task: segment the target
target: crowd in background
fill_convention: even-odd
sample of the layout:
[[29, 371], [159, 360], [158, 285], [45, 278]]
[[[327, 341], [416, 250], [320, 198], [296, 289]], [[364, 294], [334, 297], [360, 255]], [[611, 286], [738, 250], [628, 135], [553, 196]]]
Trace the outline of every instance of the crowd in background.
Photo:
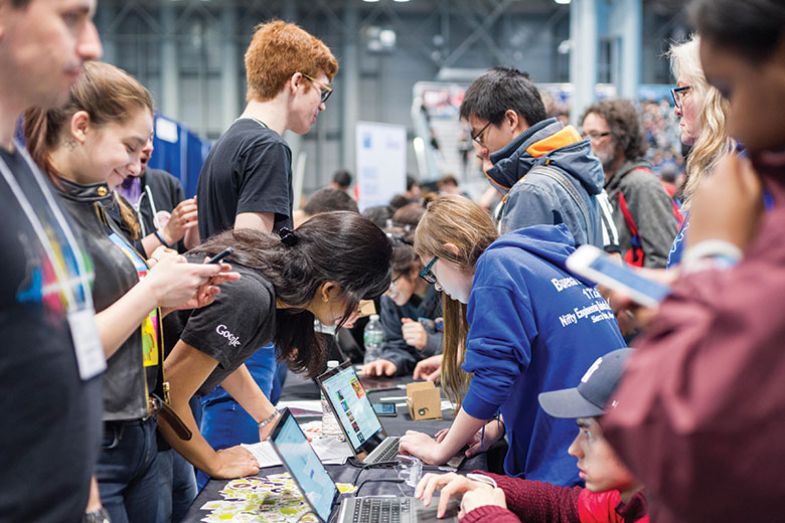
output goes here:
[[[400, 452], [437, 466], [458, 453], [477, 454], [505, 440], [504, 474], [425, 475], [415, 492], [426, 504], [440, 490], [439, 514], [452, 496], [460, 496], [463, 521], [775, 521], [782, 511], [785, 407], [783, 340], [785, 144], [785, 7], [771, 0], [691, 0], [690, 11], [697, 34], [670, 46], [673, 103], [603, 100], [585, 109], [576, 127], [549, 113], [540, 92], [524, 72], [502, 66], [490, 68], [467, 88], [459, 113], [490, 189], [475, 203], [448, 172], [431, 188], [408, 175], [405, 190], [386, 205], [359, 209], [351, 194], [352, 174], [342, 169], [299, 210], [293, 209], [292, 154], [283, 134], [310, 132], [333, 92], [339, 63], [326, 44], [294, 24], [276, 20], [258, 25], [245, 55], [248, 98], [244, 110], [213, 146], [199, 177], [197, 198], [186, 199], [173, 176], [146, 168], [152, 151], [153, 101], [148, 89], [120, 68], [102, 62], [92, 0], [0, 0], [0, 212], [4, 275], [0, 281], [0, 330], [8, 348], [0, 359], [5, 429], [0, 435], [0, 521], [179, 521], [206, 481], [256, 475], [260, 464], [242, 444], [267, 439], [281, 415], [275, 407], [287, 370], [315, 378], [333, 356], [364, 361], [363, 376], [400, 376], [439, 381], [456, 409], [451, 427], [432, 435], [409, 430], [400, 440]], [[587, 244], [669, 290], [658, 307], [642, 306], [625, 293], [603, 288], [568, 268], [567, 258]], [[370, 358], [363, 343], [364, 305], [373, 300], [384, 335], [379, 353]], [[20, 122], [25, 144], [14, 139]]]

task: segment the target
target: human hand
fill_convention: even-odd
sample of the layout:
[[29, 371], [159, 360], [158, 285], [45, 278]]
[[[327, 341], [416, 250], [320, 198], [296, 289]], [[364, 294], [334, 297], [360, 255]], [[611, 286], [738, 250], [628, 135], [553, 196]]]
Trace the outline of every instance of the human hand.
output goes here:
[[394, 376], [397, 370], [396, 364], [389, 360], [379, 359], [364, 365], [361, 371], [361, 375], [365, 377], [390, 376]]
[[207, 471], [211, 477], [218, 479], [233, 479], [257, 474], [260, 470], [259, 465], [253, 455], [246, 449], [240, 445], [217, 451], [217, 462], [213, 470]]
[[441, 443], [446, 437], [449, 432], [450, 428], [446, 428], [439, 430], [434, 436], [434, 438], [437, 443]]
[[489, 491], [493, 489], [490, 485], [469, 479], [464, 476], [453, 473], [438, 475], [439, 474], [428, 473], [421, 479], [416, 488], [414, 496], [422, 502], [425, 507], [430, 506], [434, 492], [440, 490], [439, 504], [437, 510], [437, 518], [442, 518], [446, 511], [451, 497], [459, 497], [463, 496], [467, 493], [476, 490], [487, 490]]
[[763, 212], [763, 189], [760, 179], [755, 172], [750, 161], [733, 154], [722, 158], [717, 165], [712, 176], [707, 176], [701, 183], [694, 196], [690, 212], [690, 223], [687, 238], [687, 249], [705, 240], [720, 240], [732, 243], [743, 251], [748, 247], [755, 235]]
[[401, 331], [405, 342], [419, 351], [422, 351], [427, 346], [427, 333], [422, 324], [409, 318], [401, 318], [402, 326]]
[[498, 506], [507, 509], [504, 492], [499, 488], [489, 488], [487, 489], [476, 489], [468, 492], [463, 496], [460, 510], [458, 516], [461, 519], [474, 509], [483, 506]]
[[421, 360], [416, 366], [413, 372], [413, 379], [418, 380], [425, 380], [435, 382], [439, 380], [442, 360], [442, 355], [440, 354]]
[[504, 435], [504, 425], [499, 421], [494, 419], [488, 422], [485, 426], [485, 431], [483, 435], [482, 429], [476, 433], [473, 437], [469, 447], [465, 452], [465, 456], [470, 458], [480, 453], [485, 452], [497, 441]]
[[208, 305], [220, 291], [218, 285], [225, 282], [239, 279], [240, 274], [231, 272], [231, 266], [227, 264], [198, 264], [188, 263], [185, 258], [171, 251], [167, 252], [156, 250], [153, 256], [157, 261], [139, 285], [145, 285], [153, 296], [157, 306], [166, 308], [179, 309], [197, 308]]
[[166, 224], [160, 231], [161, 234], [169, 245], [173, 245], [181, 240], [185, 236], [186, 232], [194, 228], [198, 223], [198, 209], [196, 201], [194, 198], [181, 201], [172, 212], [170, 217]]
[[[657, 314], [658, 308], [645, 307], [635, 301], [622, 291], [613, 290], [600, 286], [599, 290], [606, 298], [610, 307], [614, 312], [622, 333], [626, 335], [646, 328]], [[670, 286], [677, 278], [679, 274], [678, 269], [665, 270], [661, 269], [631, 268], [642, 276], [648, 279]]]
[[426, 434], [415, 431], [407, 431], [405, 435], [401, 437], [399, 445], [399, 453], [406, 455], [411, 455], [417, 457], [426, 464], [435, 465], [440, 465], [445, 463], [448, 459], [441, 455], [441, 447], [434, 439]]

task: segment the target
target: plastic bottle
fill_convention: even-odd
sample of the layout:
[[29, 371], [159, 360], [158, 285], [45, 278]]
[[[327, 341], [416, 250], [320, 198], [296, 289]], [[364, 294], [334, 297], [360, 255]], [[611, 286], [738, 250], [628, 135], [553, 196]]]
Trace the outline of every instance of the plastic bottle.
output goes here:
[[364, 344], [365, 348], [364, 363], [367, 364], [380, 358], [384, 337], [384, 332], [378, 315], [375, 314], [370, 316], [370, 320], [364, 330]]
[[[321, 395], [321, 401], [323, 413], [322, 418], [322, 437], [334, 437], [343, 440], [344, 436], [333, 411], [322, 390]], [[327, 369], [329, 370], [339, 366], [339, 362], [335, 360], [331, 360], [327, 362]]]

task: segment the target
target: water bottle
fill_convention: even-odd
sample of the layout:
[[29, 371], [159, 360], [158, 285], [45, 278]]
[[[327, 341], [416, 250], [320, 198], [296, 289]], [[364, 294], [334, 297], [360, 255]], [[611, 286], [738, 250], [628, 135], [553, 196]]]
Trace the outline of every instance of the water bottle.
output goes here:
[[364, 344], [365, 348], [364, 363], [367, 364], [380, 358], [384, 337], [384, 332], [378, 315], [375, 314], [370, 316], [370, 320], [364, 330]]
[[[343, 440], [344, 436], [342, 431], [337, 421], [334, 413], [328, 401], [325, 396], [323, 391], [321, 391], [321, 401], [323, 413], [322, 418], [322, 437], [334, 437]], [[328, 370], [336, 368], [339, 366], [339, 362], [335, 360], [331, 360], [327, 362], [327, 368]]]

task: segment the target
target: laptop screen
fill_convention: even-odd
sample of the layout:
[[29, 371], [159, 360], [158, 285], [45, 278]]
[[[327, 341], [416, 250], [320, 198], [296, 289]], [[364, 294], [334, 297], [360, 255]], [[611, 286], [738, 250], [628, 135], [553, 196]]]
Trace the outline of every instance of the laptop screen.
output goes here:
[[334, 482], [330, 477], [293, 416], [287, 409], [275, 430], [271, 442], [288, 470], [318, 517], [323, 521], [329, 521], [333, 502], [337, 492], [337, 488]]
[[353, 368], [349, 366], [340, 370], [335, 374], [321, 381], [325, 393], [329, 396], [330, 403], [337, 412], [339, 420], [348, 436], [351, 444], [355, 449], [359, 449], [370, 439], [382, 430], [381, 424]]

